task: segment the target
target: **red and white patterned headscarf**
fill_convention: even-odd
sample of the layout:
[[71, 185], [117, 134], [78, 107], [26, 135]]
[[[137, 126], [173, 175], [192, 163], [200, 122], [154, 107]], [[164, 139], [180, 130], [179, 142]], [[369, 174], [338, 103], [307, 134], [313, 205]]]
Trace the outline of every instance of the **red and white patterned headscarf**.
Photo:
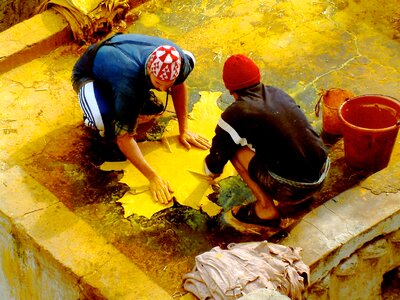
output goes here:
[[175, 80], [178, 76], [180, 71], [181, 63], [181, 58], [179, 52], [172, 46], [167, 45], [163, 45], [155, 49], [151, 54], [149, 62], [149, 67], [152, 74], [160, 80], [164, 81], [168, 81]]

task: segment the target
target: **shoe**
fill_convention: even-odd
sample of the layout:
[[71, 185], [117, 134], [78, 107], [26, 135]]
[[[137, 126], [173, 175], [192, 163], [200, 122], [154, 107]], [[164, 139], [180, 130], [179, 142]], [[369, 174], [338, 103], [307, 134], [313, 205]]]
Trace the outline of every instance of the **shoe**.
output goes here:
[[237, 211], [235, 214], [232, 210], [232, 216], [239, 221], [243, 223], [257, 225], [261, 226], [278, 228], [279, 227], [281, 222], [281, 218], [273, 219], [262, 219], [257, 216], [255, 210], [255, 202], [245, 205], [241, 206]]
[[104, 158], [106, 161], [115, 162], [126, 161], [127, 159], [120, 149], [116, 143], [110, 141], [106, 141], [104, 144], [104, 153], [103, 151]]

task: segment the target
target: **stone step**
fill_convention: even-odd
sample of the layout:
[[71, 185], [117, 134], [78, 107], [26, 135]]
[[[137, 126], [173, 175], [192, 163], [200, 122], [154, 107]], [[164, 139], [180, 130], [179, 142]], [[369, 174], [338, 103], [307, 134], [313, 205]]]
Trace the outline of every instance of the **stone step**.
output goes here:
[[72, 33], [69, 25], [63, 16], [51, 9], [49, 9], [26, 20], [0, 33], [0, 74], [1, 74], [34, 59], [47, 54], [59, 46], [72, 39]]
[[172, 299], [170, 295], [155, 283], [124, 255], [95, 231], [92, 227], [77, 216], [60, 202], [55, 196], [30, 176], [18, 165], [0, 173], [0, 257], [1, 272], [0, 279], [0, 298], [7, 299], [12, 296], [16, 299], [30, 298], [34, 295], [41, 299]]

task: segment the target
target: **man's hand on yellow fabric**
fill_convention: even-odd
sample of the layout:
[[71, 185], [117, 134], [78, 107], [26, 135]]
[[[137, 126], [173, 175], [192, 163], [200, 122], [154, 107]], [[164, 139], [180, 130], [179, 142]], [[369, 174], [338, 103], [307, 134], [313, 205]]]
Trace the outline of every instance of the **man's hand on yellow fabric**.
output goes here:
[[205, 138], [195, 133], [193, 133], [189, 131], [185, 131], [184, 133], [180, 134], [179, 141], [189, 150], [190, 150], [192, 145], [201, 149], [205, 150], [210, 149], [211, 145], [209, 141]]
[[159, 176], [155, 176], [148, 181], [150, 181], [150, 191], [153, 198], [156, 201], [163, 204], [168, 204], [172, 199], [172, 195], [173, 191], [168, 181], [163, 179]]

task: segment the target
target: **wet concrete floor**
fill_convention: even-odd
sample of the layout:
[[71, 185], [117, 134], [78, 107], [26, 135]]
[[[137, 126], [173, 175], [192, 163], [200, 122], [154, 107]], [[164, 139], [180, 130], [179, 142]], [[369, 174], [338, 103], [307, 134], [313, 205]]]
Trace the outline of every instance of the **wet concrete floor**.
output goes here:
[[[200, 91], [223, 91], [219, 105], [223, 108], [232, 101], [222, 84], [221, 73], [224, 61], [230, 54], [241, 53], [251, 56], [260, 66], [264, 83], [276, 86], [290, 93], [299, 103], [314, 126], [321, 132], [321, 119], [315, 116], [314, 108], [322, 91], [335, 87], [349, 90], [356, 94], [384, 94], [400, 99], [400, 14], [400, 4], [396, 1], [295, 1], [179, 1], [150, 1], [134, 10], [139, 17], [126, 31], [167, 37], [196, 55], [197, 65], [187, 82], [189, 87], [191, 106], [198, 100]], [[98, 143], [81, 124], [81, 113], [69, 80], [72, 66], [84, 48], [72, 43], [68, 43], [49, 54], [3, 74], [1, 83], [3, 107], [0, 120], [2, 127], [0, 162], [3, 170], [17, 164], [54, 194], [66, 205], [136, 264], [158, 284], [172, 294], [180, 291], [181, 276], [192, 269], [195, 256], [217, 245], [223, 246], [231, 242], [264, 239], [259, 236], [243, 235], [226, 227], [196, 211], [183, 207], [174, 207], [148, 219], [134, 215], [125, 220], [122, 207], [116, 203], [128, 189], [120, 181], [123, 172], [103, 172], [98, 167], [106, 159]], [[332, 169], [324, 186], [311, 205], [287, 212], [289, 217], [296, 220], [313, 208], [318, 206], [367, 177], [368, 173], [351, 169], [344, 163], [343, 140], [325, 137], [332, 161]], [[373, 188], [376, 193], [400, 191], [399, 172], [400, 142], [397, 138], [387, 179], [391, 184], [376, 183]], [[279, 241], [281, 234], [268, 239], [272, 241]]]

